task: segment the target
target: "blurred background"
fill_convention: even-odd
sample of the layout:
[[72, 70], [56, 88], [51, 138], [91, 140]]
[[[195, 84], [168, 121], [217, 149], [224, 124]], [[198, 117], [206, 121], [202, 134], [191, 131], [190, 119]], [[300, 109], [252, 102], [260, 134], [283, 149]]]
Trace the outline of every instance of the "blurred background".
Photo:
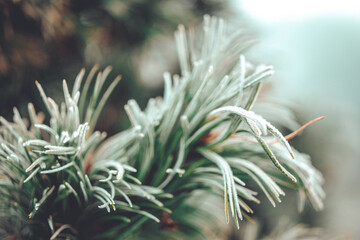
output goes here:
[[134, 97], [143, 107], [149, 97], [161, 95], [163, 82], [162, 75], [163, 71], [179, 72], [173, 34], [179, 23], [189, 26], [200, 24], [204, 13], [223, 17], [255, 38], [258, 43], [247, 52], [247, 57], [255, 61], [274, 66], [275, 73], [270, 82], [272, 96], [292, 104], [301, 124], [319, 116], [326, 116], [325, 120], [310, 127], [299, 137], [291, 141], [296, 148], [311, 155], [314, 163], [324, 174], [326, 181], [325, 187], [327, 195], [324, 212], [316, 213], [310, 208], [296, 218], [295, 198], [288, 198], [274, 210], [261, 215], [265, 220], [259, 231], [266, 232], [274, 226], [281, 215], [289, 216], [310, 226], [323, 227], [327, 232], [344, 236], [348, 239], [360, 239], [360, 158], [360, 93], [360, 4], [350, 0], [337, 1], [313, 0], [294, 1], [278, 0], [182, 0], [50, 0], [1, 0], [0, 6], [0, 114], [10, 120], [13, 106], [17, 106], [22, 113], [26, 112], [26, 102], [34, 102], [38, 109], [43, 107], [34, 83], [37, 79], [49, 95], [61, 97], [61, 80], [64, 78], [71, 82], [83, 66], [89, 69], [96, 63], [102, 67], [113, 65], [112, 77], [119, 73], [123, 75], [123, 79], [107, 105], [100, 129], [112, 132], [124, 129], [128, 123], [122, 111], [127, 100]]
[[248, 54], [254, 58], [274, 66], [275, 72], [272, 83], [274, 96], [296, 103], [295, 111], [301, 124], [318, 116], [325, 115], [326, 119], [306, 130], [303, 135], [290, 142], [302, 151], [311, 155], [315, 166], [321, 170], [325, 177], [325, 189], [327, 196], [325, 203], [325, 211], [316, 214], [306, 211], [301, 219], [323, 227], [329, 232], [340, 234], [346, 239], [360, 239], [360, 209], [359, 205], [360, 199], [360, 101], [359, 91], [360, 87], [360, 3], [348, 0], [341, 1], [305, 0], [296, 2], [283, 0], [264, 1], [260, 0], [246, 1], [238, 1], [239, 10], [256, 31], [259, 42]]

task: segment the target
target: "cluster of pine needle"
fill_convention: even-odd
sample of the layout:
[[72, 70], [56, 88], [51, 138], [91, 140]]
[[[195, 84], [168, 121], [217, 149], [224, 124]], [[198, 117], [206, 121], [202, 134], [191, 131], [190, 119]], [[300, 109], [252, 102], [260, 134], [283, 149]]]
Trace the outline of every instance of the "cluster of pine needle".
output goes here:
[[[252, 110], [264, 79], [273, 73], [272, 67], [254, 64], [246, 60], [243, 53], [252, 43], [238, 31], [230, 32], [222, 19], [205, 16], [202, 28], [185, 30], [181, 24], [175, 36], [182, 75], [164, 74], [165, 85], [164, 96], [149, 100], [143, 111], [133, 99], [124, 107], [131, 123], [129, 128], [108, 138], [104, 132], [95, 131], [98, 120], [109, 96], [120, 80], [120, 76], [110, 83], [106, 80], [112, 68], [108, 67], [101, 73], [96, 66], [87, 74], [81, 69], [70, 91], [66, 80], [63, 81], [64, 102], [57, 103], [45, 93], [40, 84], [36, 83], [46, 110], [45, 114], [36, 111], [32, 103], [28, 105], [29, 120], [24, 120], [15, 107], [12, 123], [1, 117], [0, 141], [0, 239], [123, 239], [158, 238], [164, 234], [176, 238], [197, 234], [204, 235], [202, 228], [204, 224], [196, 224], [196, 216], [209, 216], [204, 222], [210, 222], [214, 212], [212, 208], [200, 208], [211, 195], [223, 197], [223, 206], [226, 222], [233, 221], [238, 228], [244, 218], [252, 218], [251, 202], [260, 204], [258, 191], [263, 192], [272, 205], [277, 205], [285, 194], [282, 188], [291, 188], [299, 192], [299, 209], [303, 209], [305, 201], [309, 199], [315, 209], [323, 209], [322, 175], [312, 165], [309, 157], [294, 150], [283, 135], [269, 122]], [[297, 125], [289, 112], [279, 114], [277, 108], [270, 108], [281, 123], [290, 129]], [[202, 214], [195, 214], [201, 209]]]

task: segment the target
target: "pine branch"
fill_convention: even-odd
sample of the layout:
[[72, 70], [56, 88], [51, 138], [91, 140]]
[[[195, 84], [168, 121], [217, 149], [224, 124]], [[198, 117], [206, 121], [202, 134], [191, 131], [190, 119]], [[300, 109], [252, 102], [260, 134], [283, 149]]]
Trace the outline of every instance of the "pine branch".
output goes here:
[[[164, 225], [164, 212], [180, 220], [172, 227], [177, 229], [177, 225], [199, 232], [194, 225], [189, 224], [191, 216], [181, 218], [180, 206], [185, 203], [195, 208], [201, 201], [186, 202], [198, 191], [222, 196], [224, 200], [223, 206], [227, 222], [232, 216], [238, 229], [241, 220], [254, 212], [246, 202], [260, 203], [256, 190], [247, 186], [249, 182], [254, 181], [273, 205], [280, 201], [284, 193], [280, 186], [288, 187], [298, 190], [300, 198], [299, 209], [303, 208], [307, 195], [315, 209], [322, 209], [325, 195], [321, 186], [323, 182], [322, 175], [312, 166], [308, 157], [292, 149], [287, 140], [275, 127], [258, 114], [251, 111], [264, 79], [273, 73], [272, 67], [256, 66], [246, 60], [242, 53], [251, 44], [238, 32], [229, 33], [223, 20], [205, 15], [203, 28], [198, 31], [191, 30], [187, 33], [182, 25], [175, 34], [181, 71], [181, 76], [164, 73], [165, 89], [163, 98], [150, 99], [146, 108], [142, 111], [134, 99], [129, 101], [125, 108], [131, 123], [130, 128], [109, 138], [105, 134], [94, 130], [105, 103], [120, 79], [118, 76], [103, 93], [102, 88], [110, 71], [110, 67], [98, 73], [94, 84], [91, 84], [98, 68], [92, 69], [83, 85], [85, 70], [81, 70], [75, 81], [71, 94], [66, 81], [63, 82], [64, 102], [58, 104], [46, 95], [40, 84], [36, 82], [41, 97], [50, 116], [48, 123], [44, 122], [31, 104], [29, 106], [30, 126], [25, 125], [18, 111], [14, 109], [14, 123], [1, 118], [0, 139], [0, 175], [0, 201], [1, 205], [0, 236], [4, 238], [14, 233], [24, 238], [55, 239], [67, 236], [71, 238], [120, 239], [130, 236], [135, 237], [144, 233], [149, 219]], [[247, 141], [237, 136], [244, 133], [258, 142]], [[267, 144], [275, 138], [283, 144]]]

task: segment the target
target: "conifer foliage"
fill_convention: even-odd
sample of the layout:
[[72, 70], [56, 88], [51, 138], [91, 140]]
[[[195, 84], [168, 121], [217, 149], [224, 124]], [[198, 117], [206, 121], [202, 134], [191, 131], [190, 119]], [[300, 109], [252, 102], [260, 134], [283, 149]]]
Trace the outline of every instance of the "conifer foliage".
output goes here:
[[[191, 221], [204, 198], [193, 197], [199, 191], [202, 196], [215, 195], [223, 198], [223, 206], [226, 222], [233, 221], [239, 229], [243, 219], [255, 214], [249, 205], [252, 201], [259, 204], [260, 192], [275, 206], [285, 194], [283, 188], [298, 190], [300, 211], [307, 197], [317, 211], [323, 208], [322, 175], [312, 165], [309, 157], [294, 150], [283, 135], [270, 123], [252, 110], [264, 79], [273, 73], [272, 67], [253, 64], [245, 59], [243, 52], [252, 44], [240, 31], [230, 32], [223, 20], [205, 15], [202, 28], [186, 30], [181, 24], [175, 35], [181, 72], [181, 76], [164, 73], [165, 88], [163, 97], [151, 99], [143, 111], [133, 99], [124, 108], [132, 125], [127, 129], [108, 138], [104, 132], [95, 131], [99, 118], [109, 96], [122, 77], [117, 77], [112, 83], [106, 80], [112, 68], [107, 67], [101, 73], [96, 66], [86, 75], [84, 68], [78, 75], [70, 92], [67, 82], [63, 81], [64, 102], [57, 103], [45, 93], [40, 84], [36, 84], [44, 103], [45, 114], [36, 111], [32, 103], [28, 105], [29, 120], [24, 120], [15, 107], [12, 123], [1, 117], [0, 138], [0, 238], [11, 239], [120, 239], [161, 236], [165, 232], [174, 237], [201, 233], [201, 227]], [[213, 213], [208, 209], [207, 215]]]

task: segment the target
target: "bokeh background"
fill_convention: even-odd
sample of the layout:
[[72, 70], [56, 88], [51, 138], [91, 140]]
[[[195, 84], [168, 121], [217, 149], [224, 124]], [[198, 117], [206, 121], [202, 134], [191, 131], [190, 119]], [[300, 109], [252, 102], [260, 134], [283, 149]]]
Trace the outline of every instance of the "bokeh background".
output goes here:
[[203, 14], [211, 14], [224, 18], [257, 40], [257, 44], [247, 52], [247, 58], [274, 66], [275, 74], [271, 79], [271, 93], [273, 97], [291, 104], [300, 122], [304, 123], [318, 116], [326, 116], [325, 120], [310, 127], [299, 137], [290, 142], [299, 149], [311, 155], [314, 163], [323, 173], [326, 180], [325, 188], [327, 195], [324, 212], [316, 213], [310, 208], [297, 217], [294, 198], [290, 197], [274, 210], [264, 212], [261, 216], [264, 220], [258, 231], [265, 233], [276, 225], [281, 216], [288, 216], [295, 222], [299, 221], [314, 227], [323, 227], [327, 233], [342, 236], [347, 239], [360, 239], [360, 154], [360, 4], [350, 0], [337, 1], [313, 0], [294, 1], [278, 0], [267, 1], [263, 0], [120, 0], [2, 0], [0, 4], [0, 114], [10, 120], [13, 106], [17, 106], [22, 113], [26, 112], [26, 103], [32, 101], [39, 108], [43, 107], [33, 81], [38, 80], [49, 95], [61, 97], [61, 80], [64, 78], [71, 82], [82, 67], [90, 68], [96, 63], [102, 67], [113, 65], [112, 77], [119, 73], [123, 75], [123, 79], [111, 99], [103, 115], [100, 128], [111, 133], [125, 128], [128, 123], [123, 111], [123, 106], [129, 98], [135, 98], [143, 107], [149, 97], [160, 95], [162, 91], [162, 72], [178, 73], [178, 66], [173, 33], [179, 23], [189, 26], [200, 24]]
[[293, 142], [298, 148], [311, 155], [314, 163], [323, 173], [326, 180], [325, 189], [327, 193], [327, 198], [325, 202], [325, 211], [315, 216], [305, 211], [305, 220], [324, 227], [327, 231], [336, 233], [347, 239], [360, 239], [360, 204], [360, 140], [359, 136], [360, 128], [360, 2], [346, 0], [342, 1], [305, 0], [297, 2], [281, 0], [266, 1], [256, 0], [239, 2], [239, 8], [259, 35], [260, 43], [251, 50], [250, 55], [265, 62], [274, 65], [275, 71], [273, 86], [273, 94], [296, 104], [296, 112], [301, 123], [318, 116], [323, 115], [327, 118], [317, 125], [312, 126]]

